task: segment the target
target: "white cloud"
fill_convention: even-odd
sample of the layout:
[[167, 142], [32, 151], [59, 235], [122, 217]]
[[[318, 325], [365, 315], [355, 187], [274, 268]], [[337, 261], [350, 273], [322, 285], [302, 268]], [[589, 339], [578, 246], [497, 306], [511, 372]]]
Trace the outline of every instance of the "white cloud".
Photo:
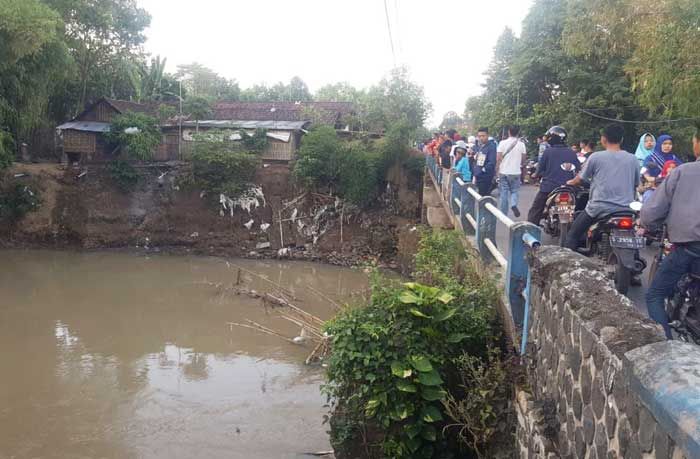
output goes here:
[[[151, 26], [147, 31], [146, 50], [152, 54], [168, 57], [168, 71], [174, 71], [176, 65], [196, 61], [211, 68], [227, 78], [235, 78], [244, 87], [260, 82], [286, 81], [297, 74], [314, 90], [327, 83], [346, 81], [358, 87], [365, 87], [375, 83], [393, 67], [393, 61], [387, 29], [383, 0], [356, 0], [349, 2], [334, 0], [228, 0], [137, 0], [152, 16]], [[423, 86], [434, 107], [430, 124], [437, 124], [449, 109], [462, 113], [466, 98], [479, 93], [495, 42], [505, 26], [509, 26], [517, 32], [533, 0], [433, 0], [429, 1], [387, 0], [397, 63], [408, 65], [414, 80]]]

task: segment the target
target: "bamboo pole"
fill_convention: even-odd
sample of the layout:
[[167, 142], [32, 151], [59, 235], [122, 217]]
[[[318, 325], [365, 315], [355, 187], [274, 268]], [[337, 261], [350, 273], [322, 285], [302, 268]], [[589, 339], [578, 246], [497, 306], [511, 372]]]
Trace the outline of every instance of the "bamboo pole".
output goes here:
[[313, 293], [325, 300], [329, 302], [333, 305], [335, 309], [340, 309], [343, 307], [342, 306], [331, 298], [326, 295], [322, 292], [307, 284], [307, 288]]
[[235, 326], [252, 329], [261, 332], [274, 336], [281, 338], [293, 344], [297, 344], [291, 339], [273, 330], [266, 328], [261, 325], [251, 321], [250, 322], [254, 325], [231, 322], [226, 322], [232, 330], [232, 326]]
[[242, 271], [257, 277], [258, 278], [273, 285], [285, 294], [292, 298], [292, 299], [296, 300], [296, 298], [291, 291], [287, 288], [259, 274], [232, 263], [229, 264]]

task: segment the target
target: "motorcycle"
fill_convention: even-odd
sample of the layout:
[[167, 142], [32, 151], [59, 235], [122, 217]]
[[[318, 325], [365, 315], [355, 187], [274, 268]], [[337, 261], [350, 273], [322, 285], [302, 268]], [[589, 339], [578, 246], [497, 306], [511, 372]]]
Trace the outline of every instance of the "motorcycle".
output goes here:
[[527, 183], [532, 183], [536, 182], [532, 177], [535, 173], [537, 169], [537, 161], [533, 160], [529, 160], [526, 165], [525, 167], [524, 182]]
[[[677, 285], [672, 297], [666, 299], [665, 307], [673, 335], [680, 340], [700, 345], [700, 262], [696, 262], [691, 268], [691, 272], [683, 276]], [[659, 251], [652, 262], [649, 275], [649, 284], [651, 284], [657, 270], [664, 258], [670, 254], [676, 247], [668, 240], [665, 227], [661, 241]]]
[[585, 248], [581, 252], [590, 256], [596, 256], [603, 260], [606, 266], [606, 271], [609, 277], [614, 280], [615, 288], [619, 293], [624, 294], [628, 292], [633, 277], [642, 273], [648, 264], [640, 255], [640, 250], [646, 246], [646, 238], [637, 234], [636, 220], [642, 203], [634, 202], [630, 205], [631, 210], [615, 213], [595, 222], [589, 229], [586, 236]]
[[577, 206], [576, 201], [576, 191], [572, 187], [566, 186], [561, 186], [552, 191], [547, 198], [543, 215], [544, 217], [542, 225], [545, 232], [553, 238], [559, 238], [559, 246], [563, 246], [566, 240], [570, 226], [574, 219]]

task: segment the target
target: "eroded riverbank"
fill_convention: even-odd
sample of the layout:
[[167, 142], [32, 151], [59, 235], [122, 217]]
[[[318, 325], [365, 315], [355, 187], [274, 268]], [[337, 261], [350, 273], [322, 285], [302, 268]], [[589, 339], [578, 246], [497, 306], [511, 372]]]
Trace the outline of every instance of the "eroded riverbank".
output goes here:
[[[223, 295], [213, 285], [233, 282], [238, 266], [259, 273], [293, 291], [305, 309], [325, 319], [333, 310], [307, 287], [312, 287], [337, 300], [345, 301], [368, 284], [362, 271], [300, 262], [231, 260], [229, 264], [218, 258], [164, 255], [146, 256], [122, 253], [84, 253], [31, 250], [27, 251], [0, 251], [4, 268], [0, 274], [0, 360], [4, 363], [0, 397], [0, 457], [211, 457], [244, 458], [299, 457], [302, 452], [328, 450], [327, 426], [322, 425], [325, 398], [320, 395], [321, 371], [302, 364], [311, 349], [245, 329], [228, 329], [227, 322], [248, 318], [294, 336], [299, 330], [265, 313], [258, 300], [242, 296]], [[260, 292], [270, 288], [268, 283], [244, 273], [246, 284]]]

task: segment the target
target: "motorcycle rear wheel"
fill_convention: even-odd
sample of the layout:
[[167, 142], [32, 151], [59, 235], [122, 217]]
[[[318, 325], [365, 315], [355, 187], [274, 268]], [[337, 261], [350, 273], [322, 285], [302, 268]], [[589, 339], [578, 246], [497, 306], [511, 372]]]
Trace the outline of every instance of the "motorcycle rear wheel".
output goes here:
[[559, 245], [560, 247], [564, 247], [565, 245], [569, 230], [570, 224], [571, 223], [560, 223], [559, 232]]
[[632, 276], [632, 272], [621, 263], [615, 253], [610, 253], [607, 263], [612, 270], [613, 268], [613, 277], [615, 288], [619, 294], [626, 295], [631, 284]]

